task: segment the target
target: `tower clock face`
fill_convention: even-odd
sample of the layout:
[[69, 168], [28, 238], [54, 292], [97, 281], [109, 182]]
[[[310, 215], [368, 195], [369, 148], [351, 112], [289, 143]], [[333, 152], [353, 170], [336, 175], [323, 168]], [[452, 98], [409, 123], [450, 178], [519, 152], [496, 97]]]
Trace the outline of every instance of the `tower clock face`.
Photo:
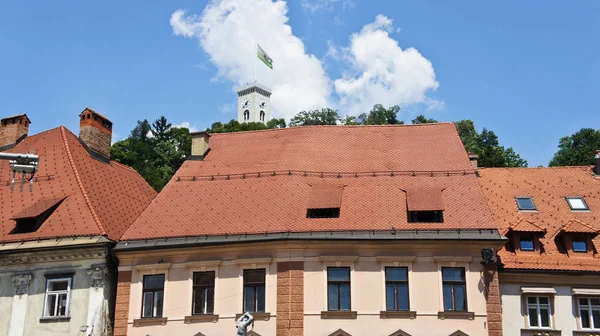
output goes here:
[[259, 108], [263, 110], [266, 109], [267, 105], [266, 101], [264, 99], [260, 99], [258, 105]]
[[246, 98], [242, 100], [242, 103], [241, 108], [244, 109], [248, 109], [250, 108], [252, 104], [251, 105], [251, 100], [248, 98]]

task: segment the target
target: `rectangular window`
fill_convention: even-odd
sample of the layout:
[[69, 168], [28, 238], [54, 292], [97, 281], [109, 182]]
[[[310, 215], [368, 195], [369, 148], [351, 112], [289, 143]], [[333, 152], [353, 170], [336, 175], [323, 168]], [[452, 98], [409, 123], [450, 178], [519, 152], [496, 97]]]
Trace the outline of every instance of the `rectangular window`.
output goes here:
[[164, 283], [165, 277], [164, 273], [159, 275], [145, 275], [143, 279], [143, 291], [142, 314], [142, 318], [162, 317], [163, 310], [164, 290]]
[[215, 271], [209, 271], [207, 272], [195, 272], [193, 275], [193, 300], [192, 315], [213, 314], [214, 310], [214, 297], [215, 275]]
[[536, 210], [536, 207], [531, 197], [517, 197], [516, 199], [519, 211], [520, 210]]
[[546, 296], [527, 296], [527, 310], [529, 321], [529, 327], [536, 328], [551, 328], [551, 315], [550, 298]]
[[248, 312], [252, 313], [257, 312], [265, 312], [265, 285], [266, 269], [246, 269], [244, 272], [244, 295], [243, 304], [244, 312]]
[[351, 307], [350, 300], [350, 267], [330, 267], [327, 269], [328, 291], [328, 311], [350, 311]]
[[520, 236], [520, 250], [525, 251], [534, 251], [534, 237], [530, 235]]
[[307, 218], [339, 218], [340, 214], [340, 208], [324, 208], [322, 209], [308, 209], [307, 212]]
[[420, 223], [439, 222], [439, 223], [443, 222], [443, 211], [409, 211], [409, 222]]
[[600, 329], [600, 298], [579, 298], [578, 300], [580, 317], [581, 321], [581, 329]]
[[67, 317], [69, 312], [69, 305], [71, 286], [71, 278], [56, 278], [56, 279], [47, 279], [44, 307], [44, 313], [43, 317]]
[[467, 311], [466, 298], [466, 290], [465, 269], [461, 268], [443, 267], [442, 270], [443, 294], [444, 308], [445, 311]]
[[573, 246], [573, 251], [576, 252], [583, 253], [587, 252], [587, 239], [579, 237], [575, 237], [577, 238], [573, 238], [572, 242]]
[[589, 210], [589, 209], [583, 197], [566, 197], [567, 202], [571, 210]]
[[408, 311], [409, 309], [408, 273], [408, 268], [404, 267], [386, 267], [385, 270], [386, 294], [386, 311]]

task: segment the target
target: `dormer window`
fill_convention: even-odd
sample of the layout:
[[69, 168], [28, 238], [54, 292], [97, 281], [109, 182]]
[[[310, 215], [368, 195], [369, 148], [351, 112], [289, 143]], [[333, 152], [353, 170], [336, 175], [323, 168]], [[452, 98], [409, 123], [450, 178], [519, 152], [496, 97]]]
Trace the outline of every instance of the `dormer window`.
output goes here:
[[589, 209], [583, 197], [566, 197], [566, 200], [571, 210], [577, 211], [578, 210], [589, 210]]
[[573, 249], [574, 252], [581, 253], [585, 253], [588, 251], [587, 246], [587, 238], [583, 237], [574, 237], [572, 241]]
[[307, 218], [339, 218], [340, 212], [340, 208], [326, 208], [322, 209], [307, 209]]
[[309, 218], [339, 218], [342, 198], [343, 186], [335, 184], [316, 184], [311, 187], [310, 193], [308, 201], [306, 217]]
[[546, 229], [538, 224], [524, 218], [520, 218], [515, 224], [511, 225], [507, 234], [514, 249], [515, 253], [540, 253], [542, 250], [542, 245], [539, 239], [546, 234]]
[[520, 250], [523, 251], [534, 251], [535, 249], [534, 245], [535, 237], [534, 235], [522, 235], [520, 238]]
[[518, 207], [519, 210], [532, 211], [533, 211], [537, 210], [532, 198], [530, 197], [517, 197], [516, 200]]
[[600, 231], [588, 224], [578, 219], [573, 219], [563, 226], [556, 238], [556, 242], [563, 247], [567, 254], [577, 256], [586, 256], [593, 257], [594, 251], [594, 247], [592, 243], [592, 240]]
[[445, 210], [442, 192], [444, 191], [440, 188], [419, 188], [417, 189], [412, 189], [406, 190], [407, 200], [407, 208], [408, 222], [415, 223], [443, 223], [443, 211]]
[[443, 211], [409, 211], [409, 222], [416, 223], [443, 223]]
[[9, 234], [19, 234], [36, 232], [42, 225], [53, 213], [60, 205], [64, 201], [65, 197], [49, 199], [41, 199], [19, 213], [13, 216], [11, 219], [16, 221], [16, 226]]

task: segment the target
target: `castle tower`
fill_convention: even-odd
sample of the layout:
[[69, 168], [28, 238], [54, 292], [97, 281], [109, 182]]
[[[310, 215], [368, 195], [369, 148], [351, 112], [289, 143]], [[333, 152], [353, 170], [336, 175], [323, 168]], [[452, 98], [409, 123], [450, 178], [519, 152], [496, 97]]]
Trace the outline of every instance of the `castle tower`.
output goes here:
[[240, 123], [245, 122], [260, 122], [265, 123], [271, 119], [271, 107], [270, 100], [271, 90], [257, 82], [247, 84], [240, 87], [237, 92], [238, 94], [238, 120]]

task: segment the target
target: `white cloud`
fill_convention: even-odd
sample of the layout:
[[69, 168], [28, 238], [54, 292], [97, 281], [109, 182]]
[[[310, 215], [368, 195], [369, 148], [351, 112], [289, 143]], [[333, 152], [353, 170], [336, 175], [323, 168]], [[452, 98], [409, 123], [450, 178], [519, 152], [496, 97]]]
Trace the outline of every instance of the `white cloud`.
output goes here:
[[302, 0], [301, 4], [305, 11], [308, 11], [312, 13], [323, 10], [332, 10], [335, 5], [342, 5], [342, 9], [345, 9], [346, 7], [353, 6], [353, 1], [349, 0]]
[[184, 121], [178, 124], [172, 125], [172, 127], [177, 128], [185, 128], [189, 129], [190, 132], [195, 132], [199, 131], [199, 129], [191, 124], [191, 123], [187, 121]]
[[414, 104], [424, 104], [432, 108], [443, 106], [443, 102], [439, 102], [427, 96], [430, 91], [435, 90], [439, 86], [432, 63], [413, 48], [402, 49], [398, 44], [399, 43], [388, 35], [395, 31], [392, 20], [385, 16], [379, 14], [374, 21], [364, 26], [361, 31], [350, 36], [350, 46], [344, 50], [344, 57], [350, 62], [350, 69], [346, 71], [344, 77], [335, 81], [335, 89], [340, 97], [340, 104], [344, 113], [356, 114], [370, 110], [375, 103], [379, 103], [388, 106], [397, 104], [403, 106]]
[[[176, 35], [198, 39], [201, 47], [209, 56], [210, 60], [218, 69], [217, 78], [233, 81], [237, 85], [253, 81], [256, 65], [256, 76], [259, 81], [272, 89], [272, 103], [274, 114], [289, 118], [301, 110], [331, 106], [331, 82], [325, 72], [319, 59], [306, 52], [303, 42], [292, 33], [292, 28], [288, 25], [287, 8], [285, 1], [257, 0], [212, 0], [200, 15], [188, 15], [182, 10], [178, 10], [173, 13], [170, 20], [173, 31]], [[257, 41], [273, 60], [274, 69], [270, 70], [256, 59], [256, 47]]]
[[333, 59], [338, 59], [339, 57], [339, 53], [337, 48], [334, 43], [330, 40], [327, 41], [328, 48], [327, 53], [326, 51], [325, 57], [330, 57]]
[[228, 114], [234, 112], [235, 109], [235, 105], [233, 104], [221, 104], [223, 105], [219, 106], [219, 111], [223, 114]]

